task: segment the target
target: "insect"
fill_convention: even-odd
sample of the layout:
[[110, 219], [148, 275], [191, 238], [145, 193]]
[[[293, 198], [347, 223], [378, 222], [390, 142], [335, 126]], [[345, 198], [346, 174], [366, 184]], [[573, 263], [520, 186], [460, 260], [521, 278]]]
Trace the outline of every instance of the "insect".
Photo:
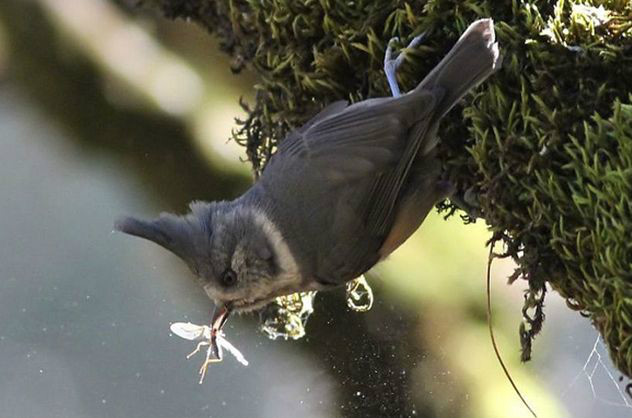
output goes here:
[[221, 309], [214, 316], [211, 326], [194, 324], [190, 322], [178, 322], [171, 324], [170, 329], [174, 334], [182, 338], [192, 341], [200, 341], [197, 345], [194, 351], [187, 355], [188, 360], [201, 350], [203, 346], [208, 346], [205, 359], [198, 372], [200, 376], [199, 384], [203, 383], [208, 366], [212, 363], [221, 362], [223, 358], [223, 349], [225, 349], [237, 359], [237, 361], [246, 366], [249, 364], [241, 352], [226, 339], [222, 328], [228, 317], [228, 311], [225, 309]]

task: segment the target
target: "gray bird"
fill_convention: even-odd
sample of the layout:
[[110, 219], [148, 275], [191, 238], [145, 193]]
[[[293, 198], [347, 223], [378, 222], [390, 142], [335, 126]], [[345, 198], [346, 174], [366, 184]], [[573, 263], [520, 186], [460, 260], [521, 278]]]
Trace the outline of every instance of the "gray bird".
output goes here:
[[263, 307], [276, 297], [301, 291], [331, 289], [360, 276], [390, 254], [413, 234], [436, 203], [450, 195], [454, 189], [441, 180], [441, 168], [436, 153], [438, 125], [441, 119], [469, 90], [492, 74], [499, 64], [499, 53], [491, 18], [472, 23], [447, 55], [416, 88], [400, 96], [394, 72], [403, 59], [390, 60], [390, 46], [385, 61], [385, 69], [394, 97], [375, 98], [352, 104], [342, 101], [330, 104], [300, 128], [293, 131], [282, 141], [257, 182], [240, 197], [232, 201], [210, 202], [192, 202], [188, 215], [161, 214], [159, 218], [148, 221], [127, 217], [115, 223], [117, 230], [153, 241], [174, 253], [188, 264], [207, 295], [223, 308], [214, 323], [223, 323], [231, 311], [249, 311]]

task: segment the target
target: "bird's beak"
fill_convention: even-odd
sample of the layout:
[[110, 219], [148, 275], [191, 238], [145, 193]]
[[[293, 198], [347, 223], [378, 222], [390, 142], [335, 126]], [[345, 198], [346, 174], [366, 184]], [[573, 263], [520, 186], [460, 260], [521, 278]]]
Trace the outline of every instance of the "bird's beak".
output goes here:
[[216, 306], [212, 319], [211, 324], [212, 329], [212, 333], [216, 335], [222, 329], [226, 322], [232, 310], [230, 304], [228, 303], [222, 305]]

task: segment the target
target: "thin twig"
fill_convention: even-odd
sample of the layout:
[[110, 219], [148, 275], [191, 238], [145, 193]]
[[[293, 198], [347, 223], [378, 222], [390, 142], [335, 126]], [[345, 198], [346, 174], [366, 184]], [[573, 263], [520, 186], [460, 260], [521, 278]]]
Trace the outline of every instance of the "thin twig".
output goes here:
[[496, 342], [492, 324], [491, 290], [491, 266], [493, 258], [493, 250], [497, 239], [493, 239], [490, 243], [490, 250], [488, 259], [486, 283], [487, 305], [487, 321], [492, 344], [497, 359], [514, 390], [523, 403], [533, 416], [535, 418], [537, 418], [537, 415], [527, 402], [514, 382], [501, 356]]

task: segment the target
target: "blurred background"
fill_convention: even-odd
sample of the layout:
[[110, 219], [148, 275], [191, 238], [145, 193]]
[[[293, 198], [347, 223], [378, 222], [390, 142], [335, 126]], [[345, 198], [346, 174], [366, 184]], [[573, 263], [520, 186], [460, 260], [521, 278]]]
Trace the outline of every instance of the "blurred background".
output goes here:
[[[482, 222], [465, 226], [457, 216], [445, 221], [434, 213], [412, 239], [369, 275], [377, 301], [369, 313], [355, 313], [346, 308], [343, 292], [319, 293], [305, 338], [299, 341], [269, 341], [258, 329], [257, 316], [232, 317], [225, 331], [250, 362], [245, 368], [230, 357], [210, 368], [203, 386], [197, 384], [201, 357], [185, 358], [195, 345], [170, 334], [170, 322], [185, 321], [208, 323], [213, 305], [195, 285], [183, 263], [154, 244], [112, 232], [113, 219], [124, 214], [152, 217], [162, 211], [183, 212], [191, 199], [231, 199], [246, 190], [252, 179], [241, 148], [228, 140], [235, 118], [243, 116], [237, 99], [251, 100], [249, 88], [257, 79], [253, 74], [231, 75], [229, 62], [204, 31], [186, 22], [169, 22], [148, 10], [131, 8], [124, 2], [97, 0], [1, 0], [0, 5], [0, 379], [0, 417], [472, 417], [529, 416], [502, 373], [489, 341], [485, 312], [486, 228]], [[524, 283], [504, 284], [513, 267], [507, 260], [493, 264], [493, 323], [502, 353], [520, 389], [541, 417], [632, 417], [631, 402], [593, 327], [552, 292], [547, 297], [545, 329], [534, 344], [534, 360], [520, 365], [518, 330]]]

